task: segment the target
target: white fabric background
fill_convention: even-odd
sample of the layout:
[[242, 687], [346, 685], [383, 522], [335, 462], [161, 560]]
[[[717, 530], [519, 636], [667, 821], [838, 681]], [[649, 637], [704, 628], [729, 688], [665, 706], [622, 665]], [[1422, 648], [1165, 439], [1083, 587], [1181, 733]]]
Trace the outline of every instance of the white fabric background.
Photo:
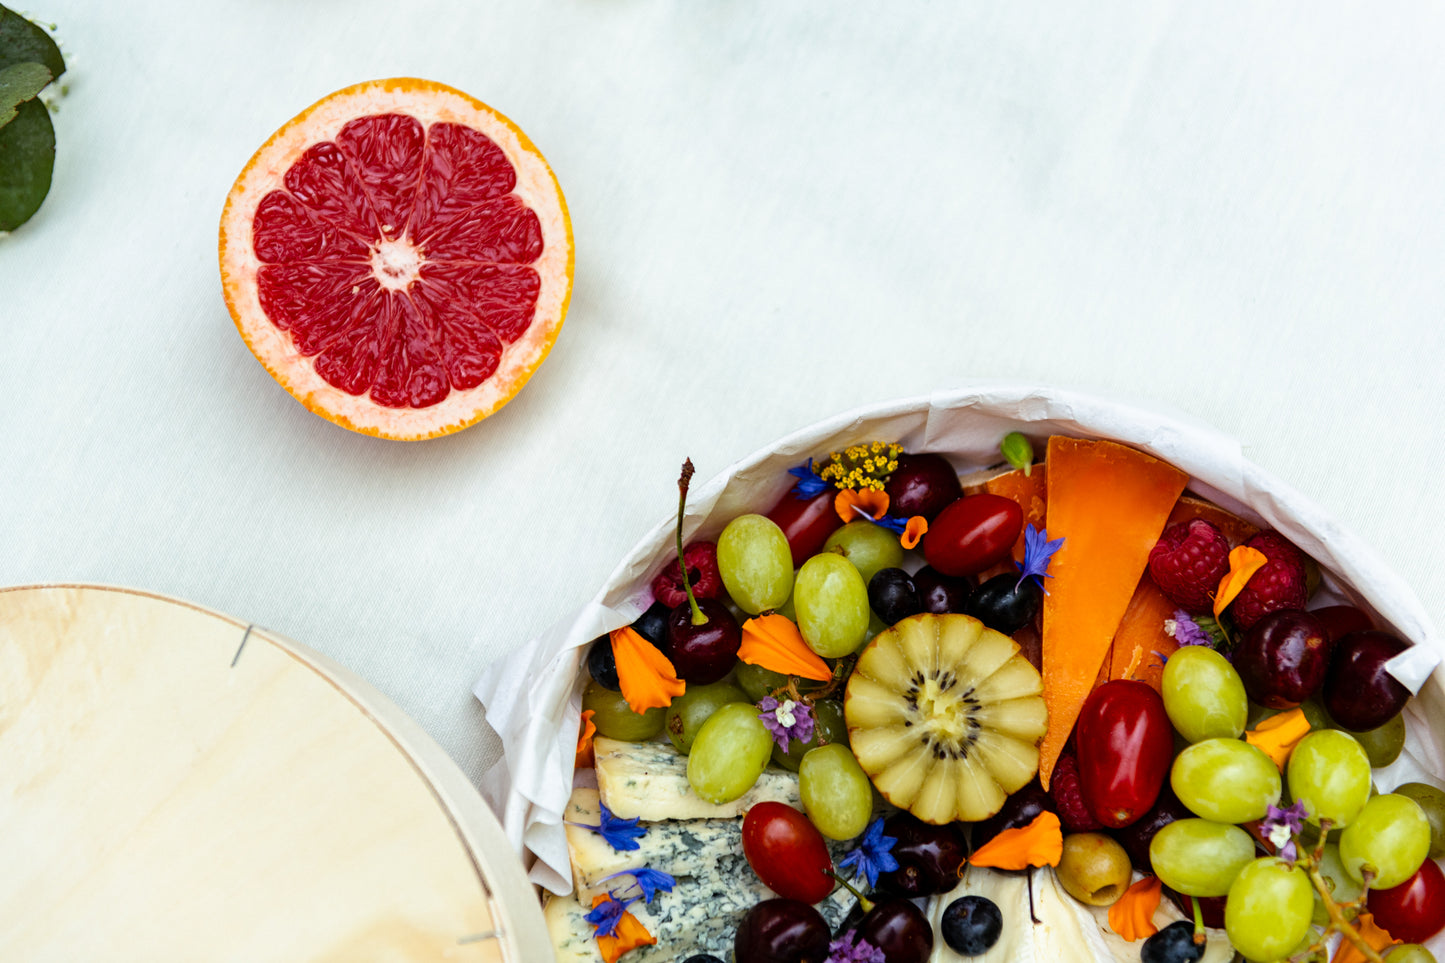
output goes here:
[[[627, 549], [675, 505], [676, 465], [689, 454], [705, 476], [790, 430], [849, 407], [992, 377], [1060, 384], [1183, 410], [1241, 439], [1250, 457], [1312, 497], [1379, 551], [1445, 625], [1445, 526], [1434, 500], [1445, 430], [1437, 420], [1445, 294], [1445, 62], [1438, 53], [1445, 12], [1433, 4], [904, 4], [541, 0], [525, 3], [25, 0], [33, 14], [58, 23], [70, 61], [53, 192], [37, 218], [0, 244], [0, 585], [87, 579], [188, 597], [294, 637], [359, 672], [419, 721], [475, 780], [498, 751], [468, 687], [481, 670], [590, 598]], [[237, 337], [221, 298], [215, 250], [220, 205], [240, 167], [273, 130], [320, 96], [357, 80], [395, 75], [427, 76], [464, 89], [511, 116], [547, 154], [566, 193], [576, 230], [577, 274], [571, 312], [553, 354], [510, 407], [455, 437], [407, 446], [350, 434], [307, 413], [269, 378]]]

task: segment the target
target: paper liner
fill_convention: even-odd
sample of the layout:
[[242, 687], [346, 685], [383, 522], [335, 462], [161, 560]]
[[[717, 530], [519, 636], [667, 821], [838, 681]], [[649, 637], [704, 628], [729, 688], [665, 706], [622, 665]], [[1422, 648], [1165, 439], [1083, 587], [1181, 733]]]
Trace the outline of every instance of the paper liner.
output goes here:
[[[1377, 774], [1382, 790], [1415, 779], [1444, 785], [1445, 759], [1439, 737], [1424, 720], [1445, 717], [1445, 689], [1438, 678], [1425, 686], [1445, 650], [1419, 600], [1368, 546], [1341, 528], [1305, 497], [1244, 459], [1239, 443], [1186, 416], [1060, 389], [1014, 384], [980, 383], [970, 387], [854, 410], [794, 433], [727, 468], [690, 493], [683, 538], [714, 537], [733, 516], [749, 511], [766, 512], [794, 482], [787, 468], [864, 440], [898, 441], [907, 450], [945, 454], [961, 472], [1001, 463], [998, 446], [1006, 432], [1023, 431], [1041, 452], [1049, 434], [1116, 440], [1164, 459], [1191, 475], [1190, 489], [1254, 521], [1277, 529], [1321, 564], [1323, 599], [1358, 603], [1378, 616], [1377, 622], [1417, 644], [1388, 664], [1391, 672], [1421, 698], [1411, 706], [1411, 736], [1401, 760]], [[503, 758], [484, 775], [483, 790], [536, 883], [558, 894], [570, 893], [572, 882], [561, 816], [573, 784], [573, 764], [580, 714], [582, 648], [594, 638], [631, 622], [651, 604], [650, 580], [673, 556], [674, 516], [662, 519], [619, 564], [596, 597], [571, 618], [558, 623], [513, 656], [488, 667], [473, 688], [503, 744]]]

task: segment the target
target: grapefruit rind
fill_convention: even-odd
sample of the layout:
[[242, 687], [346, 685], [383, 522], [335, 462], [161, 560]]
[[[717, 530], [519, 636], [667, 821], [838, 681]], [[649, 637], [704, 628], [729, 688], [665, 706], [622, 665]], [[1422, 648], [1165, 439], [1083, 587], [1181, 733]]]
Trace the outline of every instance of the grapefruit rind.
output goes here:
[[[574, 265], [573, 235], [565, 200], [552, 169], [528, 137], [506, 117], [475, 98], [440, 83], [413, 77], [362, 82], [335, 92], [303, 111], [273, 134], [246, 164], [226, 199], [219, 234], [220, 267], [226, 304], [243, 340], [271, 376], [310, 411], [351, 431], [397, 440], [419, 440], [453, 433], [494, 413], [514, 397], [549, 353], [564, 321], [570, 299]], [[541, 280], [533, 321], [520, 338], [505, 347], [495, 374], [473, 389], [454, 389], [441, 403], [425, 408], [388, 408], [330, 385], [317, 372], [311, 360], [296, 350], [291, 336], [271, 322], [260, 305], [256, 275], [261, 265], [252, 243], [252, 225], [260, 202], [271, 191], [282, 187], [285, 174], [311, 144], [333, 139], [346, 123], [362, 115], [405, 112], [427, 127], [436, 122], [460, 123], [482, 132], [500, 147], [516, 170], [515, 195], [535, 212], [541, 224], [544, 252], [532, 265]]]

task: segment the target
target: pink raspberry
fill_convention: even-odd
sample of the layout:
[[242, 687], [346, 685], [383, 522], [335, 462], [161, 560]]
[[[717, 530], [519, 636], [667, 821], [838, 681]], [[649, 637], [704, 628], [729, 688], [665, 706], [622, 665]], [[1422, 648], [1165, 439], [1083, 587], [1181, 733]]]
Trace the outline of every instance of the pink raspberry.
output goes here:
[[[688, 567], [688, 577], [694, 596], [700, 599], [717, 597], [722, 592], [722, 582], [718, 568], [716, 543], [703, 541], [689, 544], [684, 551], [683, 556]], [[653, 579], [652, 587], [655, 599], [671, 609], [687, 602], [687, 596], [683, 585], [680, 564], [675, 559]]]
[[1196, 519], [1173, 525], [1166, 529], [1150, 553], [1148, 563], [1149, 572], [1155, 583], [1172, 602], [1192, 614], [1210, 613], [1219, 582], [1229, 570], [1228, 558], [1230, 545], [1220, 529], [1208, 521]]
[[1094, 818], [1083, 798], [1077, 758], [1071, 753], [1064, 753], [1057, 760], [1050, 782], [1049, 792], [1053, 795], [1060, 820], [1067, 832], [1093, 832], [1102, 828], [1101, 824]]
[[1242, 630], [1247, 629], [1266, 615], [1274, 611], [1303, 609], [1308, 599], [1303, 553], [1275, 531], [1266, 531], [1253, 536], [1246, 544], [1264, 553], [1269, 560], [1255, 573], [1236, 598], [1228, 610], [1236, 626]]

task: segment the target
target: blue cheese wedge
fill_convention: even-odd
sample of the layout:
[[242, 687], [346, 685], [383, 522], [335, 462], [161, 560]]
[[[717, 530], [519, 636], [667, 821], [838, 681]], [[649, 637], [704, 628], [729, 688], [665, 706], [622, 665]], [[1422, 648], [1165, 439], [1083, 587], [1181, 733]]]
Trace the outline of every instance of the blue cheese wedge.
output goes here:
[[802, 810], [797, 774], [772, 768], [763, 772], [752, 789], [737, 800], [720, 805], [706, 802], [693, 792], [686, 777], [687, 759], [665, 743], [629, 743], [598, 736], [594, 741], [597, 781], [602, 801], [614, 815], [624, 818], [639, 817], [644, 820], [706, 820], [740, 817], [751, 806], [764, 801], [778, 801]]

